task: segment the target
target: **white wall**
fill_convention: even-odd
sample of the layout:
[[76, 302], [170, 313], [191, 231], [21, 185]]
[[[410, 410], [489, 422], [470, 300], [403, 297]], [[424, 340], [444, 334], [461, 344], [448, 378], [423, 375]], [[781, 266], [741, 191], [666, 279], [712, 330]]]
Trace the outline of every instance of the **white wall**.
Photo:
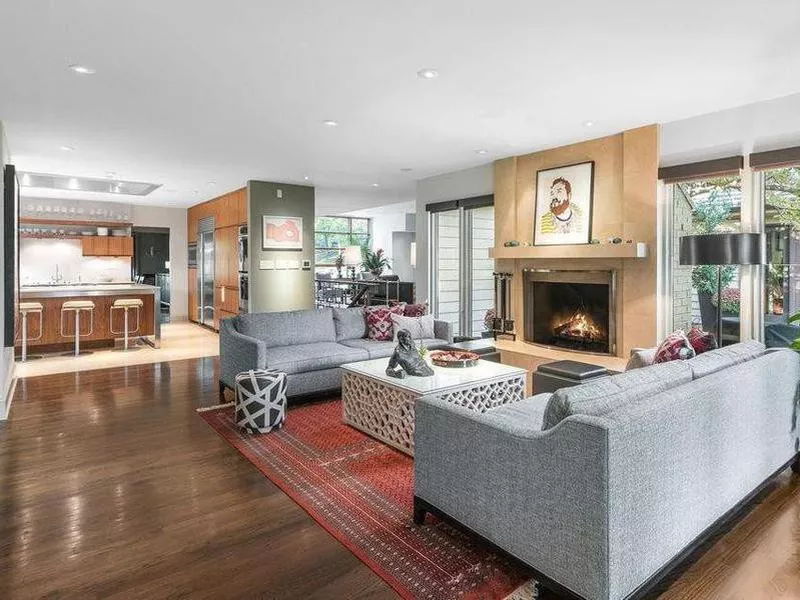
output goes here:
[[132, 222], [135, 227], [168, 227], [170, 231], [170, 242], [169, 246], [170, 256], [171, 292], [171, 321], [188, 319], [188, 249], [187, 226], [187, 212], [186, 208], [156, 207], [133, 205]]
[[683, 163], [775, 149], [800, 145], [800, 93], [789, 96], [664, 124], [661, 128], [661, 166], [670, 166]]
[[[0, 420], [7, 418], [7, 411], [11, 400], [9, 393], [13, 379], [14, 359], [14, 352], [13, 347], [6, 347], [2, 344], [0, 356]], [[4, 166], [11, 162], [3, 124], [0, 120], [0, 215], [3, 215], [4, 205]], [[5, 299], [4, 294], [0, 294], [0, 315], [5, 315], [5, 310], [14, 308], [4, 306]], [[0, 340], [4, 340], [5, 330], [4, 319], [0, 319]], [[4, 260], [0, 260], [0, 281], [4, 280], [5, 275]], [[5, 232], [3, 227], [0, 227], [0, 248], [4, 247]]]
[[429, 300], [428, 247], [428, 215], [425, 209], [425, 205], [431, 203], [472, 197], [490, 194], [494, 192], [493, 179], [493, 163], [469, 169], [437, 176], [417, 181], [416, 207], [417, 217], [416, 237], [417, 249], [417, 266], [415, 276], [417, 298], [421, 301]]
[[372, 250], [383, 249], [389, 259], [393, 272], [404, 277], [410, 270], [410, 265], [397, 264], [398, 260], [404, 260], [403, 256], [408, 253], [397, 253], [404, 255], [397, 257], [393, 247], [393, 233], [406, 231], [406, 214], [414, 212], [416, 208], [414, 201], [410, 201], [390, 205], [344, 213], [343, 216], [367, 218], [372, 219], [371, 246]]

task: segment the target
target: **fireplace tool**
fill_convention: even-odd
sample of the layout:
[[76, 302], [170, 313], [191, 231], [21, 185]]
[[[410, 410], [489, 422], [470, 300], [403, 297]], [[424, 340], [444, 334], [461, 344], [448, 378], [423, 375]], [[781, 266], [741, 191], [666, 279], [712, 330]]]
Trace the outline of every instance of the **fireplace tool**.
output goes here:
[[498, 273], [493, 273], [494, 281], [495, 318], [492, 321], [492, 331], [493, 337], [496, 341], [498, 335], [503, 335], [508, 336], [515, 340], [517, 335], [514, 332], [514, 322], [511, 311], [511, 285], [512, 273]]

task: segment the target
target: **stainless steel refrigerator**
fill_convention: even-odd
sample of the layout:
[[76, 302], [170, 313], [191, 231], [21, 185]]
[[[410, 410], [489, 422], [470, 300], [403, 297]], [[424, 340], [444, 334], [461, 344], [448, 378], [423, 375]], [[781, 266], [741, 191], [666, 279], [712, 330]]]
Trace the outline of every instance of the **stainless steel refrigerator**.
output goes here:
[[214, 327], [214, 281], [215, 271], [214, 218], [210, 217], [198, 221], [198, 241], [197, 245], [198, 263], [198, 292], [197, 296], [198, 302], [198, 314], [201, 323], [210, 327]]

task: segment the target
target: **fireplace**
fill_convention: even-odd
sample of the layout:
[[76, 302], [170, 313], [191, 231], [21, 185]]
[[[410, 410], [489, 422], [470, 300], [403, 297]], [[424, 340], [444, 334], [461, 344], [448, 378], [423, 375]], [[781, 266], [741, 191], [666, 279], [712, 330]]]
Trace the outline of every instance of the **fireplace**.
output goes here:
[[616, 355], [615, 292], [615, 271], [578, 271], [524, 270], [524, 335], [526, 341], [558, 348], [576, 351]]

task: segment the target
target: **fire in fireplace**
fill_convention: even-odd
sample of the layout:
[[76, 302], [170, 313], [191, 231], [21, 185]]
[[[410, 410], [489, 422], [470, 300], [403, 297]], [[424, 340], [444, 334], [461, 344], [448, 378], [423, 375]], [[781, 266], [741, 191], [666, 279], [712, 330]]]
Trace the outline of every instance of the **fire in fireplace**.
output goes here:
[[527, 270], [524, 279], [525, 290], [524, 325], [526, 341], [561, 348], [579, 351], [611, 354], [615, 353], [614, 304], [614, 273], [610, 271], [545, 271]]

